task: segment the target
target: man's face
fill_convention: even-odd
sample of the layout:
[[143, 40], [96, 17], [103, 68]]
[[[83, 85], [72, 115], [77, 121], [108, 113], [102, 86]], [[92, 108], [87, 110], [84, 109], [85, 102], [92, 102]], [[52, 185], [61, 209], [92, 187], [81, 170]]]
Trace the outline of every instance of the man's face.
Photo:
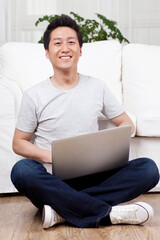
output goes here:
[[81, 55], [81, 49], [78, 40], [76, 32], [72, 29], [68, 27], [59, 27], [57, 28], [51, 32], [49, 46], [48, 50], [46, 50], [46, 56], [51, 62], [53, 66], [54, 70], [67, 70], [76, 69], [77, 71], [77, 65], [79, 58]]

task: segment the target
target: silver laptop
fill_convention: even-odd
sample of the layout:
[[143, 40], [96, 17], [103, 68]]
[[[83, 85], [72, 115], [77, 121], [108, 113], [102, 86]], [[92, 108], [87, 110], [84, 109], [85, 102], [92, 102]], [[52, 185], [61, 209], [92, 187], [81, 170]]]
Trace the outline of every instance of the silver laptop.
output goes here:
[[131, 126], [127, 125], [128, 126], [117, 127], [96, 132], [59, 140], [54, 140], [52, 143], [52, 173], [63, 180], [79, 177], [92, 174], [109, 170], [121, 167], [128, 163], [131, 132]]

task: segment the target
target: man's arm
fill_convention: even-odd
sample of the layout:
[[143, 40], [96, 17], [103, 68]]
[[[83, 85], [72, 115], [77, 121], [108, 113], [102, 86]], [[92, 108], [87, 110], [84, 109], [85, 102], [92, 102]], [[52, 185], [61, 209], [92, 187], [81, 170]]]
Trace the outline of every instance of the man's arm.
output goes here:
[[34, 133], [29, 133], [21, 131], [17, 129], [15, 129], [15, 131], [13, 141], [13, 149], [15, 153], [25, 157], [25, 158], [29, 158], [35, 160], [43, 162], [51, 163], [52, 162], [51, 157], [51, 152], [50, 150], [42, 149], [36, 146], [32, 143], [30, 141], [33, 134]]
[[110, 119], [114, 124], [118, 126], [131, 125], [131, 135], [134, 133], [135, 129], [134, 125], [132, 121], [129, 116], [128, 116], [126, 112], [125, 112], [120, 115], [114, 118]]

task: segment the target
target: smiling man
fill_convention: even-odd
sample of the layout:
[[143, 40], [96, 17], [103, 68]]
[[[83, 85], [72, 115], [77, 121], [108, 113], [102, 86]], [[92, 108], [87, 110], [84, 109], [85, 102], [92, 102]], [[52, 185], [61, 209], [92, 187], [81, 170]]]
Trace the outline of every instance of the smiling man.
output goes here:
[[[133, 123], [116, 99], [102, 81], [92, 77], [83, 75], [77, 72], [77, 66], [79, 58], [82, 54], [82, 35], [76, 22], [67, 16], [63, 16], [52, 21], [48, 26], [44, 34], [44, 45], [47, 57], [51, 62], [54, 72], [53, 76], [27, 90], [23, 96], [20, 110], [13, 141], [13, 150], [18, 154], [25, 157], [14, 165], [11, 174], [11, 179], [17, 190], [31, 200], [34, 205], [42, 211], [42, 222], [44, 229], [65, 221], [78, 227], [97, 227], [101, 225], [116, 224], [141, 224], [150, 220], [153, 215], [153, 210], [151, 206], [143, 202], [139, 202], [126, 205], [118, 205], [133, 199], [154, 187], [159, 182], [159, 175], [157, 167], [153, 160], [146, 158], [136, 159], [130, 162], [123, 168], [101, 173], [90, 175], [84, 177], [63, 181], [57, 177], [47, 172], [42, 163], [51, 163], [51, 142], [56, 139], [60, 139], [87, 133], [98, 131], [98, 118], [101, 112], [117, 126], [128, 125], [132, 125], [132, 133], [134, 129]], [[35, 137], [34, 144], [30, 141], [34, 133]]]
[[50, 38], [49, 46], [46, 49], [46, 54], [47, 58], [49, 58], [53, 66], [54, 70], [54, 74], [51, 78], [53, 85], [61, 89], [69, 89], [75, 87], [78, 83], [79, 79], [77, 71], [77, 66], [79, 58], [81, 55], [81, 48], [79, 44], [76, 32], [72, 29], [68, 27], [58, 27], [51, 33]]

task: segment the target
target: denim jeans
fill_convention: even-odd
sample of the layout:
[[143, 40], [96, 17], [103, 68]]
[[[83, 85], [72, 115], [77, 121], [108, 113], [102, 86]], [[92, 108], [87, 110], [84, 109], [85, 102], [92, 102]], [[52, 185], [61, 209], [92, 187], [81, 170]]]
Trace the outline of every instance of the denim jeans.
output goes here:
[[44, 205], [49, 205], [61, 216], [68, 222], [75, 226], [84, 228], [91, 227], [98, 227], [104, 219], [109, 219], [109, 214], [113, 206], [131, 200], [153, 188], [159, 182], [159, 173], [156, 165], [153, 160], [146, 158], [140, 158], [130, 161], [127, 165], [122, 168], [106, 172], [104, 172], [74, 179], [63, 181], [57, 177], [47, 172], [42, 163], [29, 159], [23, 159], [16, 163], [13, 168], [11, 174], [11, 180], [19, 192], [23, 194], [38, 208], [42, 210]]

